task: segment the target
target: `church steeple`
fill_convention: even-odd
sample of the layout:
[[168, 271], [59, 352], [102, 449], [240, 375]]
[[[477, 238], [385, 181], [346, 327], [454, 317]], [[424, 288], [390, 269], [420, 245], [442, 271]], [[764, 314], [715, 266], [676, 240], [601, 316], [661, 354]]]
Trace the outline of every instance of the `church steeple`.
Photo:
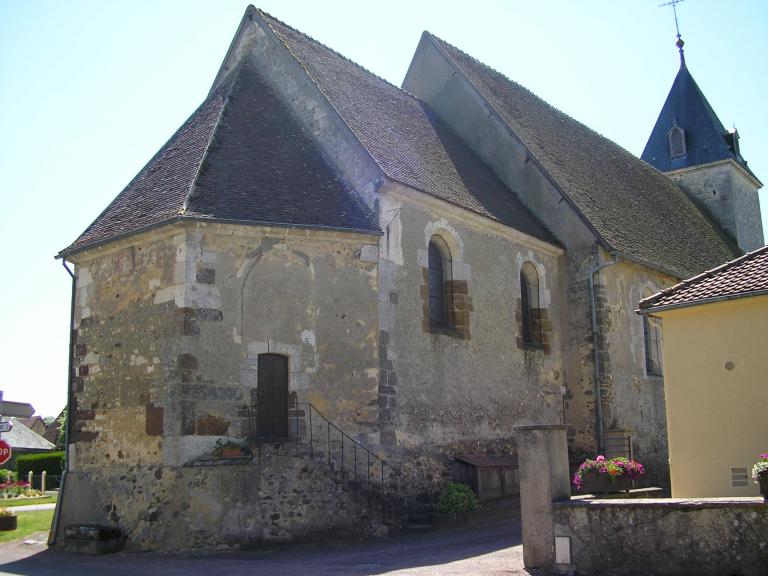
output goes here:
[[678, 31], [676, 44], [680, 55], [680, 66], [672, 86], [641, 156], [642, 160], [675, 178], [694, 200], [745, 250], [754, 250], [764, 244], [757, 191], [762, 185], [749, 168], [739, 149], [739, 136], [736, 130], [726, 130], [695, 81], [686, 64], [683, 48], [684, 43]]
[[[680, 68], [643, 152], [641, 158], [661, 171], [665, 172], [727, 159], [732, 159], [748, 170], [747, 164], [734, 144], [735, 139], [732, 133], [726, 130], [703, 94], [686, 65], [682, 47], [683, 41], [679, 39], [677, 43], [680, 51]], [[671, 144], [670, 133], [675, 128], [683, 131], [685, 154], [677, 154]]]

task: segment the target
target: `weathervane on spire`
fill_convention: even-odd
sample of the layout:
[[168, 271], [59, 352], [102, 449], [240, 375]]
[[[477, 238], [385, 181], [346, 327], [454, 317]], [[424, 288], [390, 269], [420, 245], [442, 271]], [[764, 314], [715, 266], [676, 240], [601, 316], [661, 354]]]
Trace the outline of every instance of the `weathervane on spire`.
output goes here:
[[676, 12], [676, 5], [685, 0], [671, 0], [658, 6], [661, 7], [672, 6], [675, 20], [676, 32], [677, 39], [676, 44], [679, 50], [681, 63], [681, 67], [685, 67], [684, 51], [683, 50], [684, 42], [681, 37], [679, 29], [678, 20]]

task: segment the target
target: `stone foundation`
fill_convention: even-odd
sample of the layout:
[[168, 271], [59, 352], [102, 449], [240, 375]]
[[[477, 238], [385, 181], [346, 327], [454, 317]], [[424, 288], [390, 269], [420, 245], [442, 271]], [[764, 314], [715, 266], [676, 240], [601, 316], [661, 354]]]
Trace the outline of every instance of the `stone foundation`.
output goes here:
[[326, 461], [293, 454], [293, 446], [286, 446], [268, 453], [263, 451], [261, 460], [221, 461], [219, 466], [211, 464], [177, 467], [160, 465], [105, 468], [71, 473], [67, 477], [67, 494], [62, 502], [61, 531], [71, 524], [102, 524], [118, 528], [126, 538], [126, 551], [169, 551], [191, 549], [239, 548], [273, 543], [319, 539], [353, 534], [357, 536], [373, 536], [387, 534], [380, 498], [345, 485], [336, 478]]

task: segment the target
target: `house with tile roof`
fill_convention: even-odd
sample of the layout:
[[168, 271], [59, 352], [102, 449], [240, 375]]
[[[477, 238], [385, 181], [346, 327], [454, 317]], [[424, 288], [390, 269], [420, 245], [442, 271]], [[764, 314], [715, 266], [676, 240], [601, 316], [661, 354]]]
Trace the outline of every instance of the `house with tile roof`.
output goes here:
[[29, 421], [34, 418], [25, 418], [9, 417], [8, 419], [11, 423], [11, 430], [2, 434], [2, 439], [11, 445], [12, 451], [12, 457], [3, 467], [11, 470], [15, 470], [15, 461], [17, 456], [24, 454], [30, 454], [54, 451], [57, 447], [45, 438], [39, 432], [28, 425], [35, 423]]
[[[69, 468], [57, 525], [107, 523], [122, 529], [132, 549], [168, 549], [313, 537], [322, 532], [380, 533], [385, 527], [368, 512], [373, 492], [386, 509], [433, 497], [450, 477], [453, 455], [508, 455], [516, 452], [515, 425], [567, 422], [573, 459], [605, 450], [608, 437], [626, 438], [656, 484], [668, 482], [663, 380], [640, 318], [631, 313], [641, 298], [741, 254], [737, 241], [677, 182], [443, 40], [424, 33], [401, 89], [387, 82], [329, 48], [256, 8], [248, 8], [207, 97], [196, 111], [73, 244], [58, 255], [74, 266]], [[227, 443], [245, 443], [252, 456], [238, 460], [216, 459]]]
[[762, 248], [668, 288], [640, 301], [638, 311], [645, 319], [660, 318], [664, 327], [663, 356], [672, 495], [679, 498], [700, 497], [757, 496], [760, 489], [749, 477], [752, 466], [766, 450], [765, 444], [768, 437], [768, 389], [765, 385], [765, 375], [768, 371], [765, 349], [768, 342], [768, 246]]

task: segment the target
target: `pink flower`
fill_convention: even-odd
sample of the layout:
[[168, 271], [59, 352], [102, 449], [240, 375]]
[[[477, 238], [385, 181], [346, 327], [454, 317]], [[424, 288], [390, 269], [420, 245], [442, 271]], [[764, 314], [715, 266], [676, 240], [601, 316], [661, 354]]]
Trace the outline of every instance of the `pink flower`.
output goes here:
[[605, 457], [602, 455], [598, 455], [595, 461], [597, 462], [601, 462], [605, 461]]

